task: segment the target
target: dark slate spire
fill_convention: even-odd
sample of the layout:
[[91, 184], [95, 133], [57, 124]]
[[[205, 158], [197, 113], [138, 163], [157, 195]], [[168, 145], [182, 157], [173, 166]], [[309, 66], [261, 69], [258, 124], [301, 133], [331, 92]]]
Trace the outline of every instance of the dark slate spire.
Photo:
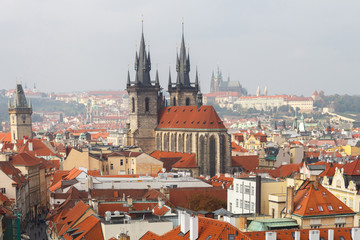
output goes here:
[[130, 85], [130, 74], [128, 69], [127, 83], [128, 88]]
[[183, 25], [182, 38], [180, 50], [180, 59], [177, 55], [177, 71], [179, 82], [182, 86], [189, 87], [190, 87], [190, 80], [189, 76], [190, 68], [190, 60], [189, 55], [186, 54], [185, 42], [184, 37], [184, 24], [182, 23]]
[[172, 86], [171, 77], [171, 71], [169, 66], [169, 73], [168, 86], [171, 87]]
[[29, 108], [29, 106], [26, 99], [25, 94], [24, 92], [21, 84], [17, 84], [15, 91], [15, 93], [13, 101], [13, 108]]
[[158, 70], [156, 70], [155, 83], [155, 85], [159, 86], [157, 85], [159, 85], [159, 81]]
[[150, 57], [150, 53], [146, 54], [146, 49], [143, 31], [142, 32], [141, 41], [140, 43], [139, 54], [136, 53], [135, 62], [136, 77], [135, 78], [135, 84], [147, 85], [147, 86], [151, 85], [150, 74], [151, 66]]
[[196, 66], [196, 70], [195, 83], [195, 87], [198, 89], [200, 89], [199, 85], [198, 72], [197, 68]]

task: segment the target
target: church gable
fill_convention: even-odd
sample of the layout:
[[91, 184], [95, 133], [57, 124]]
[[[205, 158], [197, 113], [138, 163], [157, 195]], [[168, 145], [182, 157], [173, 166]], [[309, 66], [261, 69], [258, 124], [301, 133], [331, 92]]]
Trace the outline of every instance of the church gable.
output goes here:
[[157, 129], [207, 129], [222, 130], [226, 130], [225, 126], [213, 107], [214, 106], [202, 106], [198, 108], [197, 106], [175, 106], [173, 107], [166, 107], [161, 109], [159, 113], [159, 119]]

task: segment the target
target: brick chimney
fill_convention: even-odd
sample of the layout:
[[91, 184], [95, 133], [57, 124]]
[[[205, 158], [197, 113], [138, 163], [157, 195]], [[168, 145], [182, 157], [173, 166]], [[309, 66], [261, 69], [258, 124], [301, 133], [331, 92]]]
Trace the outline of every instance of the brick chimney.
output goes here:
[[313, 185], [316, 190], [318, 189], [319, 185], [319, 180], [318, 176], [312, 175], [310, 177], [310, 183], [311, 181]]
[[294, 210], [294, 187], [292, 186], [288, 186], [287, 188], [286, 205], [286, 216], [290, 216], [290, 215]]

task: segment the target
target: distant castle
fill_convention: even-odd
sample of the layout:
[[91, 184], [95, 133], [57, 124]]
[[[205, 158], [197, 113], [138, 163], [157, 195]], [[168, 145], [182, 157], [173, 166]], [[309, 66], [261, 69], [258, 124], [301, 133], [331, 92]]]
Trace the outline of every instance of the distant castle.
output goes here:
[[230, 77], [228, 77], [227, 81], [224, 81], [223, 78], [222, 73], [218, 67], [216, 74], [212, 73], [210, 92], [210, 93], [221, 92], [237, 92], [241, 94], [243, 96], [247, 96], [247, 90], [244, 88], [242, 86], [239, 81], [230, 81]]

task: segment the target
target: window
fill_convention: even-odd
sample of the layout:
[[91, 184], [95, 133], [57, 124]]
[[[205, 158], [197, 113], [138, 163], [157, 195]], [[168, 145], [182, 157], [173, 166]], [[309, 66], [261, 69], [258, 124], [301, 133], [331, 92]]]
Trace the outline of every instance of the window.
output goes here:
[[328, 205], [328, 207], [329, 211], [333, 211], [333, 209], [331, 205]]
[[243, 193], [247, 194], [250, 194], [250, 186], [245, 186], [245, 192]]
[[240, 193], [243, 193], [243, 185], [240, 185]]
[[254, 212], [254, 203], [252, 201], [251, 206], [251, 211]]
[[252, 186], [251, 189], [251, 194], [253, 197], [254, 193], [254, 186]]
[[244, 200], [240, 199], [240, 208], [243, 208], [243, 201]]
[[123, 163], [123, 159], [120, 160], [120, 164], [122, 167]]
[[126, 164], [128, 164], [128, 159], [126, 159]]
[[186, 98], [186, 106], [189, 106], [190, 104], [190, 99], [188, 98]]
[[228, 236], [228, 240], [235, 240], [235, 238], [234, 234], [229, 234]]
[[132, 164], [134, 164], [134, 159], [132, 159]]
[[176, 98], [174, 96], [173, 101], [173, 106], [176, 106]]
[[239, 184], [236, 184], [236, 192], [239, 192]]
[[323, 211], [323, 207], [322, 206], [318, 206], [319, 211], [323, 212], [321, 211]]
[[239, 207], [239, 199], [236, 199], [236, 207]]
[[343, 201], [346, 206], [347, 203], [347, 198], [344, 197]]
[[113, 164], [110, 164], [110, 169], [113, 170]]
[[250, 208], [250, 202], [248, 201], [244, 201], [245, 205], [244, 203], [244, 209], [249, 210]]
[[132, 174], [134, 174], [134, 169], [132, 169]]
[[1, 188], [1, 192], [2, 194], [6, 194], [6, 188]]
[[149, 103], [150, 101], [148, 97], [146, 97], [145, 100], [145, 112], [149, 112]]
[[133, 97], [131, 103], [132, 101], [132, 111], [134, 114], [135, 110], [135, 100]]

